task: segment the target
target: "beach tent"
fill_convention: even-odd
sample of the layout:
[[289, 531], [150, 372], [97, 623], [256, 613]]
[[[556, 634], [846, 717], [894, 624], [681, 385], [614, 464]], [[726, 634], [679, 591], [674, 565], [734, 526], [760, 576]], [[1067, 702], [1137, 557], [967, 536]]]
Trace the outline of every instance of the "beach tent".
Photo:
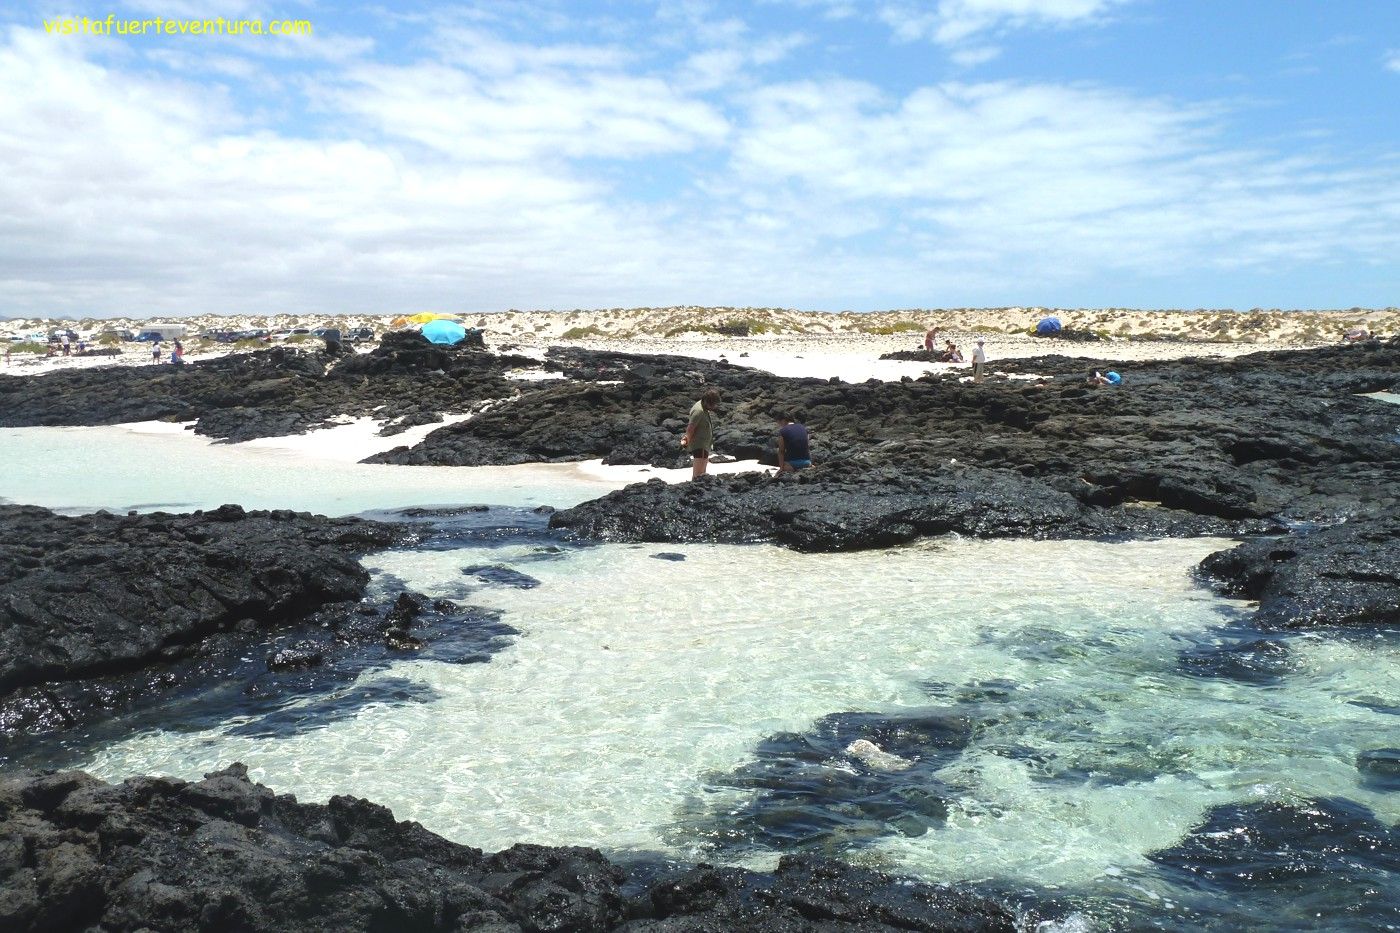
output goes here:
[[1058, 317], [1047, 317], [1040, 320], [1036, 326], [1036, 333], [1041, 336], [1047, 336], [1059, 333], [1063, 327]]
[[403, 315], [398, 317], [394, 318], [390, 325], [391, 328], [402, 328], [407, 327], [410, 323], [409, 319]]
[[437, 320], [453, 320], [453, 315], [424, 312], [409, 316], [407, 320], [412, 323], [419, 324], [425, 324]]
[[421, 332], [431, 343], [449, 345], [459, 343], [467, 336], [467, 329], [455, 321], [445, 320], [434, 320], [423, 324]]

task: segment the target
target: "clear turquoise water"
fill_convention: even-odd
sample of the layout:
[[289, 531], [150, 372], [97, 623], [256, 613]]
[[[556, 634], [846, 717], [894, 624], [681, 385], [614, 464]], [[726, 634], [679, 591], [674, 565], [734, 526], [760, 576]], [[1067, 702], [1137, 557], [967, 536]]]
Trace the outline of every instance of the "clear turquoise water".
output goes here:
[[[376, 800], [448, 837], [492, 850], [521, 840], [765, 866], [791, 847], [814, 848], [887, 869], [981, 886], [1026, 904], [1055, 903], [1059, 929], [1368, 929], [1400, 921], [1394, 896], [1356, 894], [1376, 885], [1363, 852], [1340, 852], [1327, 872], [1306, 875], [1286, 897], [1255, 879], [1213, 887], [1165, 870], [1149, 856], [1180, 844], [1220, 806], [1336, 799], [1366, 808], [1386, 827], [1400, 821], [1400, 796], [1358, 771], [1358, 754], [1400, 742], [1400, 641], [1392, 634], [1311, 633], [1282, 641], [1275, 666], [1207, 677], [1220, 646], [1261, 637], [1247, 627], [1248, 606], [1210, 596], [1190, 575], [1196, 561], [1231, 542], [1210, 540], [1115, 543], [940, 540], [877, 554], [803, 555], [768, 547], [598, 546], [542, 555], [537, 541], [489, 540], [438, 550], [394, 551], [365, 558], [378, 580], [496, 610], [522, 634], [486, 665], [408, 660], [362, 677], [362, 684], [389, 677], [424, 685], [430, 702], [369, 704], [354, 716], [284, 736], [254, 738], [238, 715], [208, 729], [150, 729], [89, 751], [84, 767], [107, 778], [154, 772], [194, 777], [238, 759], [276, 788], [311, 800], [348, 792]], [[430, 470], [417, 483], [371, 481], [352, 469], [329, 500], [317, 485], [257, 474], [261, 500], [246, 501], [244, 465], [201, 453], [170, 454], [159, 438], [106, 436], [101, 457], [56, 445], [50, 434], [5, 433], [5, 451], [35, 466], [60, 449], [74, 459], [41, 487], [51, 503], [143, 502], [175, 488], [183, 499], [328, 510], [506, 499], [523, 506], [587, 493], [580, 487], [455, 488]], [[971, 728], [957, 747], [905, 750], [911, 768], [895, 777], [871, 773], [822, 735], [832, 716], [957, 717]], [[907, 812], [872, 817], [836, 787], [936, 796], [943, 812], [911, 831]], [[505, 566], [540, 581], [531, 590], [490, 585], [461, 571], [482, 564]], [[1338, 896], [1364, 903], [1360, 915], [1334, 916]], [[1301, 851], [1324, 845], [1302, 833], [1284, 840]], [[755, 784], [755, 769], [788, 777]], [[798, 771], [802, 793], [783, 785]]]

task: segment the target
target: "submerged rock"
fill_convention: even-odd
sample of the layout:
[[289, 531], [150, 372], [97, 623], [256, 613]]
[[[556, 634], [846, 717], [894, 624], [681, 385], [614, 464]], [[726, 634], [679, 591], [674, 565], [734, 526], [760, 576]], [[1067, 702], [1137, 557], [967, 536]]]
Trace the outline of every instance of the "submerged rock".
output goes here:
[[194, 782], [140, 776], [112, 786], [79, 772], [16, 776], [0, 781], [0, 919], [0, 928], [17, 931], [49, 929], [237, 929], [255, 931], [483, 930], [502, 931], [698, 931], [707, 930], [1012, 931], [1013, 915], [987, 898], [813, 858], [786, 859], [773, 874], [702, 866], [629, 897], [626, 873], [593, 849], [520, 845], [493, 855], [450, 842], [411, 822], [397, 822], [388, 809], [354, 797], [335, 796], [326, 804], [304, 804], [248, 780], [246, 768], [237, 764]]
[[1351, 801], [1335, 798], [1289, 802], [1269, 802], [1223, 805], [1211, 809], [1203, 822], [1175, 846], [1148, 855], [1151, 860], [1185, 883], [1229, 898], [1242, 908], [1246, 902], [1261, 903], [1260, 894], [1269, 893], [1278, 898], [1266, 915], [1256, 917], [1262, 928], [1291, 928], [1300, 921], [1310, 928], [1382, 929], [1400, 922], [1400, 834], [1378, 821], [1369, 810]]

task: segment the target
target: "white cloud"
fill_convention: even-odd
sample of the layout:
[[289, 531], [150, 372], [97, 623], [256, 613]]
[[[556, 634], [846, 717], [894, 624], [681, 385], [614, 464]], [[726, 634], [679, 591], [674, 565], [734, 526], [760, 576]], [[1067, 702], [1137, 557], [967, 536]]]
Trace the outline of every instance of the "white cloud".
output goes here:
[[887, 99], [873, 86], [836, 81], [769, 87], [751, 97], [751, 125], [739, 131], [734, 152], [740, 187], [787, 185], [808, 212], [792, 225], [819, 232], [826, 217], [843, 217], [853, 208], [879, 212], [885, 227], [909, 224], [911, 240], [941, 254], [951, 244], [980, 256], [989, 266], [1016, 269], [1027, 275], [1057, 278], [1116, 269], [1147, 275], [1180, 267], [1234, 267], [1355, 255], [1383, 260], [1386, 251], [1400, 247], [1400, 176], [1395, 171], [1349, 172], [1308, 161], [1220, 148], [1216, 123], [1222, 115], [1213, 108], [1194, 108], [1089, 87], [1006, 84], [952, 84], [918, 90], [901, 99]]
[[1182, 276], [1224, 268], [1285, 269], [1304, 263], [1389, 262], [1400, 248], [1400, 183], [1394, 166], [1347, 171], [1321, 158], [1282, 157], [1226, 144], [1227, 111], [1089, 86], [984, 82], [937, 85], [892, 96], [867, 83], [836, 78], [764, 85], [756, 78], [764, 38], [740, 36], [701, 81], [704, 46], [660, 69], [621, 46], [523, 44], [469, 30], [444, 33], [425, 59], [390, 65], [364, 57], [319, 65], [306, 84], [317, 109], [305, 125], [296, 109], [278, 114], [288, 90], [269, 101], [224, 90], [252, 58], [209, 58], [210, 82], [169, 77], [137, 56], [13, 28], [0, 46], [0, 312], [365, 311], [694, 303], [855, 307], [1008, 300], [1055, 282], [1111, 282], [1118, 274]]
[[1388, 52], [1384, 63], [1385, 68], [1391, 71], [1400, 72], [1400, 50], [1397, 50]]

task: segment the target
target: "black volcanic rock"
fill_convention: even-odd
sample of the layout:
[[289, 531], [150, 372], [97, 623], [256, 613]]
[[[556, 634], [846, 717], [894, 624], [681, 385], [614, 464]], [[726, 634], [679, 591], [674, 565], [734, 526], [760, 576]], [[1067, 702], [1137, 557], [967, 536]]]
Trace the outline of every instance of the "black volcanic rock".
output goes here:
[[1210, 809], [1202, 822], [1174, 846], [1148, 855], [1165, 873], [1184, 884], [1245, 902], [1256, 899], [1268, 906], [1272, 897], [1278, 901], [1257, 917], [1258, 929], [1293, 928], [1380, 930], [1400, 923], [1400, 832], [1379, 821], [1366, 807], [1340, 797], [1308, 800], [1226, 804]]
[[550, 525], [594, 539], [622, 542], [662, 542], [775, 543], [806, 551], [845, 551], [895, 546], [926, 536], [950, 533], [982, 538], [1037, 537], [1169, 536], [1231, 533], [1241, 525], [1170, 509], [1102, 508], [1088, 506], [1066, 492], [1020, 474], [955, 464], [911, 473], [855, 460], [773, 479], [761, 474], [711, 475], [692, 482], [669, 485], [658, 479], [634, 485], [552, 515]]
[[[716, 451], [773, 463], [774, 412], [794, 408], [812, 432], [814, 461], [824, 465], [856, 458], [906, 474], [923, 474], [951, 460], [1036, 480], [1092, 505], [1108, 507], [1139, 501], [1228, 520], [1272, 517], [1329, 522], [1356, 512], [1400, 508], [1400, 409], [1355, 395], [1393, 387], [1400, 378], [1400, 345], [1379, 344], [1259, 354], [1225, 360], [1188, 359], [1127, 364], [1052, 357], [992, 362], [994, 370], [1047, 377], [1038, 385], [996, 376], [977, 386], [943, 376], [891, 383], [786, 379], [726, 364], [674, 358], [577, 353], [557, 360], [566, 372], [610, 378], [603, 381], [557, 383], [428, 435], [421, 444], [372, 457], [376, 462], [472, 465], [602, 457], [605, 462], [674, 467], [688, 463], [679, 445], [689, 407], [705, 388], [721, 390]], [[1083, 384], [1085, 366], [1118, 368], [1127, 380], [1122, 387], [1092, 388]]]
[[396, 822], [390, 810], [361, 799], [338, 795], [325, 804], [305, 804], [248, 781], [245, 767], [236, 764], [195, 783], [142, 776], [111, 786], [79, 772], [13, 776], [0, 782], [0, 928], [17, 932], [42, 930], [233, 929], [255, 931], [479, 930], [484, 931], [750, 931], [1012, 931], [1014, 917], [989, 899], [816, 859], [785, 859], [774, 874], [701, 866], [632, 897], [623, 892], [628, 875], [593, 849], [520, 845], [492, 855], [448, 841], [411, 822]]
[[[68, 518], [36, 507], [0, 506], [0, 735], [56, 703], [50, 686], [167, 665], [200, 651], [206, 641], [239, 632], [276, 629], [300, 622], [319, 610], [359, 600], [370, 577], [356, 557], [392, 545], [408, 533], [400, 526], [350, 519], [332, 519], [287, 511], [247, 512], [235, 505], [186, 515], [155, 514], [119, 516], [103, 513]], [[309, 665], [311, 659], [286, 656], [274, 663]]]
[[1359, 518], [1335, 526], [1273, 538], [1257, 539], [1209, 556], [1199, 564], [1199, 571], [1225, 595], [1260, 601], [1256, 618], [1259, 625], [1281, 628], [1363, 624], [1400, 625], [1400, 517], [1395, 513]]
[[0, 426], [95, 425], [151, 420], [196, 420], [195, 432], [233, 442], [302, 432], [331, 425], [337, 416], [369, 416], [394, 421], [397, 429], [441, 420], [441, 413], [467, 411], [485, 401], [510, 397], [517, 385], [501, 377], [508, 368], [540, 366], [528, 357], [498, 355], [474, 348], [436, 346], [415, 332], [389, 333], [369, 354], [334, 354], [283, 347], [192, 362], [180, 367], [160, 365], [75, 369], [41, 375], [0, 378]]

